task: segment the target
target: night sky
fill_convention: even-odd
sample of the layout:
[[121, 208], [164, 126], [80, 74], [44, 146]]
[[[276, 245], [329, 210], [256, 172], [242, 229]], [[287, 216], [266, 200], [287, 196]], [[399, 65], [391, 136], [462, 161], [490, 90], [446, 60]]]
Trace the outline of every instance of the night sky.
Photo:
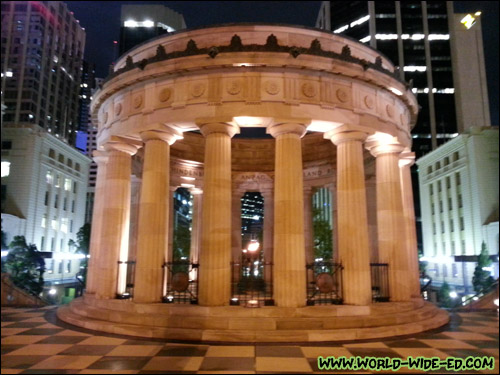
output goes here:
[[[88, 61], [96, 64], [97, 76], [105, 77], [112, 61], [117, 57], [112, 42], [119, 39], [121, 4], [162, 4], [182, 14], [188, 28], [193, 28], [210, 25], [227, 23], [248, 22], [281, 23], [314, 27], [321, 3], [320, 1], [147, 1], [67, 1], [68, 6], [85, 29], [87, 36], [85, 57]], [[499, 125], [499, 57], [498, 52], [499, 40], [498, 9], [499, 1], [459, 1], [454, 3], [456, 12], [474, 12], [478, 10], [482, 11], [483, 40], [485, 48], [485, 54], [491, 117], [492, 125]]]

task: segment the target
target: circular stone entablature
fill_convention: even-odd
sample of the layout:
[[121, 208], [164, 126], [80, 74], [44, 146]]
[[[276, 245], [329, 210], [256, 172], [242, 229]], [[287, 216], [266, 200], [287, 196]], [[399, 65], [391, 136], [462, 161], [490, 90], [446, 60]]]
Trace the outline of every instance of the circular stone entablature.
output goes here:
[[139, 140], [141, 131], [169, 126], [183, 132], [197, 129], [201, 119], [230, 123], [243, 127], [267, 127], [284, 119], [305, 122], [309, 131], [325, 132], [342, 127], [348, 130], [365, 131], [375, 140], [379, 137], [391, 137], [393, 141], [411, 149], [410, 131], [416, 119], [418, 108], [416, 99], [407, 85], [399, 80], [397, 71], [389, 60], [373, 49], [353, 40], [319, 30], [287, 26], [242, 24], [183, 31], [156, 38], [129, 51], [117, 61], [114, 72], [108, 77], [102, 88], [94, 97], [92, 104], [93, 119], [98, 125], [98, 144], [102, 144], [113, 136]]

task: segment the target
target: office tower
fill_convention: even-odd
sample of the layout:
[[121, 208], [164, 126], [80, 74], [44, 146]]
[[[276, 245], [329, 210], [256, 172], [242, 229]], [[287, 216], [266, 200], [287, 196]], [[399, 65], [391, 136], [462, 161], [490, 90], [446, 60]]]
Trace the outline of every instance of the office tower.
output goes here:
[[[413, 150], [419, 158], [465, 130], [467, 126], [490, 126], [482, 44], [480, 19], [476, 18], [476, 24], [468, 30], [460, 22], [464, 15], [453, 14], [453, 3], [442, 1], [394, 1], [351, 1], [335, 2], [323, 2], [318, 18], [317, 27], [330, 30], [334, 33], [349, 36], [382, 52], [398, 66], [400, 79], [410, 83], [421, 107], [417, 122], [412, 131], [413, 141]], [[472, 121], [463, 120], [469, 114]]]
[[182, 15], [162, 5], [153, 5], [148, 4], [144, 5], [123, 5], [121, 11], [121, 21], [119, 51], [120, 56], [135, 46], [155, 37], [166, 33], [175, 31], [186, 28], [186, 24]]
[[263, 227], [263, 222], [264, 218], [263, 214], [264, 210], [264, 200], [261, 194], [257, 192], [246, 192], [241, 199], [242, 242], [244, 249], [251, 240], [258, 240], [261, 242]]
[[428, 262], [427, 273], [438, 286], [445, 281], [458, 290], [468, 293], [473, 291], [471, 281], [483, 241], [494, 262], [491, 271], [495, 279], [498, 277], [499, 220], [498, 173], [499, 136], [497, 127], [470, 127], [466, 132], [418, 160], [421, 202], [422, 206], [422, 223], [424, 246], [424, 260]]
[[1, 3], [2, 27], [1, 45], [2, 83], [2, 99], [6, 107], [3, 119], [3, 127], [22, 127], [32, 125], [37, 125], [69, 144], [74, 145], [76, 140], [76, 131], [78, 127], [79, 101], [82, 61], [85, 42], [85, 33], [64, 2], [54, 1], [33, 2], [19, 1], [6, 1]]
[[69, 240], [76, 240], [76, 234], [84, 223], [85, 205], [90, 159], [48, 132], [33, 124], [22, 128], [8, 127], [2, 129], [2, 196], [1, 203], [2, 230], [6, 233], [8, 243], [17, 235], [25, 236], [27, 243], [35, 244], [38, 250], [51, 253], [46, 260], [46, 270], [44, 276], [46, 282], [75, 282], [75, 276], [79, 270], [79, 260], [82, 254], [75, 254], [75, 250], [68, 245]]

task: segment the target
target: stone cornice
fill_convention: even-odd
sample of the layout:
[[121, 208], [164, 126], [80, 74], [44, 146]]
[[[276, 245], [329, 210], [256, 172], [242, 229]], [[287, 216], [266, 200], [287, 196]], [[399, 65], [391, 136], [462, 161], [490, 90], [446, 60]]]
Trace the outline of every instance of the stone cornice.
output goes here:
[[404, 84], [407, 89], [411, 87], [409, 84], [401, 81], [397, 70], [391, 71], [382, 67], [382, 58], [379, 56], [372, 62], [353, 56], [350, 48], [346, 43], [339, 54], [338, 52], [323, 50], [320, 41], [317, 39], [312, 40], [309, 48], [306, 48], [293, 45], [289, 46], [279, 45], [277, 38], [274, 34], [270, 34], [267, 38], [266, 43], [262, 45], [256, 44], [244, 44], [238, 34], [234, 34], [229, 45], [221, 45], [209, 47], [198, 48], [195, 40], [191, 39], [187, 42], [185, 49], [167, 53], [162, 45], [158, 44], [155, 55], [149, 58], [145, 58], [134, 62], [131, 56], [127, 56], [125, 66], [111, 73], [106, 79], [104, 83], [123, 73], [136, 69], [144, 70], [147, 65], [154, 63], [185, 57], [200, 55], [207, 55], [214, 60], [220, 53], [247, 52], [269, 52], [286, 53], [295, 58], [301, 55], [307, 55], [324, 57], [342, 61], [359, 65], [365, 70], [371, 69], [376, 70], [389, 76]]

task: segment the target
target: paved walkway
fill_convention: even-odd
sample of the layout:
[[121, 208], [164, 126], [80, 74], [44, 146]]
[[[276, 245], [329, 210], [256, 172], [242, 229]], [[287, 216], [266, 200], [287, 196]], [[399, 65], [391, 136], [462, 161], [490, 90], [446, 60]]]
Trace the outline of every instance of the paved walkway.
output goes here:
[[[55, 314], [55, 306], [36, 309], [1, 308], [1, 374], [48, 374], [66, 373], [79, 374], [96, 374], [119, 373], [127, 374], [206, 373], [333, 373], [318, 370], [317, 356], [346, 356], [403, 358], [420, 356], [446, 358], [450, 357], [491, 356], [495, 357], [495, 369], [478, 371], [447, 371], [443, 368], [432, 373], [491, 373], [498, 374], [499, 342], [499, 324], [498, 315], [494, 313], [475, 312], [452, 314], [452, 321], [441, 329], [408, 337], [395, 337], [390, 339], [355, 342], [277, 345], [261, 344], [242, 344], [208, 345], [204, 343], [178, 343], [152, 339], [139, 339], [123, 336], [104, 334], [71, 326], [58, 320]], [[341, 371], [341, 373], [392, 373], [392, 371]], [[399, 373], [417, 373], [421, 372], [402, 367]]]

